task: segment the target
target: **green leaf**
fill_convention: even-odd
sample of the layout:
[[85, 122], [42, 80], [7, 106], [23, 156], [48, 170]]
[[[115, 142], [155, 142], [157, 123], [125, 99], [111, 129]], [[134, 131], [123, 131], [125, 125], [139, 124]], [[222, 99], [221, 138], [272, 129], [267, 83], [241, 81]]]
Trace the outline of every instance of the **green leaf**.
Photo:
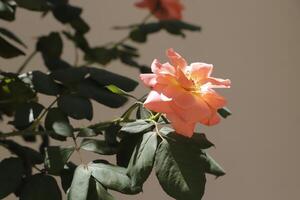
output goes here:
[[11, 193], [15, 192], [21, 183], [22, 177], [24, 171], [23, 164], [22, 160], [18, 158], [14, 158], [10, 157], [12, 158], [3, 159], [0, 163], [0, 186], [1, 184], [0, 191], [0, 199], [3, 199]]
[[93, 117], [93, 110], [91, 102], [87, 99], [82, 97], [71, 94], [65, 94], [67, 95], [62, 95], [58, 100], [58, 104], [59, 108], [63, 111], [69, 116], [75, 119], [86, 119], [91, 120]]
[[89, 62], [90, 63], [98, 63], [102, 65], [106, 65], [107, 64], [112, 60], [116, 58], [116, 50], [114, 49], [110, 49], [102, 47], [95, 47], [88, 49], [85, 53], [84, 60]]
[[4, 28], [0, 28], [0, 35], [3, 35], [10, 39], [26, 48], [27, 47], [15, 34], [8, 30]]
[[15, 0], [18, 5], [18, 7], [20, 7], [33, 11], [45, 11], [50, 8], [49, 7], [49, 6], [46, 0]]
[[45, 149], [45, 168], [46, 168], [48, 173], [55, 175], [59, 175], [61, 171], [64, 167], [70, 157], [74, 151], [75, 149], [74, 147], [62, 148], [64, 147], [54, 146], [50, 146]]
[[79, 17], [75, 19], [70, 22], [70, 26], [71, 25], [73, 29], [75, 29], [77, 33], [82, 34], [83, 34], [87, 33], [90, 29], [89, 25], [80, 17]]
[[111, 155], [115, 154], [117, 150], [116, 147], [109, 145], [106, 141], [93, 139], [89, 139], [85, 138], [86, 139], [83, 139], [81, 143], [80, 148], [85, 150], [87, 151], [91, 151], [99, 154], [106, 155]]
[[136, 81], [124, 76], [102, 69], [94, 68], [90, 68], [90, 72], [91, 78], [92, 79], [97, 82], [103, 86], [109, 85], [112, 84], [118, 87], [127, 92], [133, 91], [136, 87], [139, 84]]
[[104, 87], [108, 88], [107, 89], [116, 94], [122, 95], [125, 96], [132, 97], [133, 99], [137, 99], [132, 95], [130, 94], [118, 87], [112, 84]]
[[143, 24], [137, 27], [130, 32], [129, 36], [132, 40], [136, 42], [143, 43], [147, 41], [147, 38], [148, 34], [154, 33], [159, 31], [161, 30], [161, 26], [160, 23], [146, 23], [148, 24]]
[[214, 160], [211, 156], [206, 153], [200, 156], [205, 167], [203, 168], [205, 168], [205, 172], [216, 176], [217, 177], [222, 176], [226, 174], [225, 170]]
[[[13, 45], [7, 41], [0, 35], [0, 56], [4, 58], [11, 58], [22, 55], [25, 55], [25, 53], [21, 50]], [[0, 3], [1, 4], [1, 0]], [[1, 5], [0, 6], [1, 8]]]
[[101, 183], [100, 183], [93, 178], [90, 179], [88, 195], [87, 200], [115, 200], [115, 198], [109, 193], [108, 192]]
[[51, 77], [57, 81], [69, 85], [73, 85], [73, 83], [77, 83], [83, 80], [88, 73], [88, 69], [85, 67], [80, 67], [76, 68], [73, 67], [69, 68], [56, 70], [51, 73]]
[[231, 115], [233, 114], [231, 112], [228, 108], [224, 107], [219, 109], [218, 108], [218, 113], [224, 118], [226, 118]]
[[71, 162], [68, 162], [64, 167], [64, 168], [60, 173], [61, 185], [65, 193], [67, 193], [67, 192], [71, 185], [73, 178], [74, 173], [77, 167], [76, 165]]
[[98, 181], [106, 187], [106, 188], [118, 191], [122, 193], [129, 194], [136, 194], [140, 192], [142, 188], [138, 187], [132, 187], [130, 178], [126, 175], [126, 168], [124, 168], [107, 164], [99, 163], [91, 163], [87, 166], [92, 170], [92, 176]]
[[58, 122], [54, 122], [52, 126], [53, 126], [53, 129], [55, 132], [57, 134], [64, 137], [72, 137], [73, 135], [73, 127], [68, 123], [64, 121], [56, 121]]
[[142, 186], [149, 176], [152, 170], [154, 162], [154, 158], [157, 147], [157, 136], [155, 132], [147, 132], [149, 133], [145, 133], [141, 139], [137, 144], [133, 153], [127, 169], [127, 173], [130, 178], [131, 178], [133, 187], [134, 186]]
[[72, 183], [67, 196], [68, 196], [68, 200], [86, 200], [88, 195], [89, 185], [90, 178], [92, 173], [90, 168], [88, 166], [84, 165], [79, 165], [76, 169], [73, 178]]
[[41, 154], [35, 150], [31, 148], [24, 146], [22, 146], [15, 142], [11, 140], [4, 140], [6, 141], [1, 141], [1, 142], [4, 146], [6, 148], [12, 153], [16, 155], [21, 158], [24, 162], [25, 163], [31, 167], [31, 165], [39, 164], [43, 163], [43, 158]]
[[15, 19], [16, 5], [15, 1], [11, 0], [4, 1], [2, 0], [0, 2], [0, 19], [3, 19], [7, 21], [13, 21]]
[[199, 152], [198, 152], [186, 145], [179, 144], [170, 140], [163, 140], [160, 144], [156, 152], [155, 161], [155, 166], [156, 174], [160, 184], [166, 193], [172, 197], [179, 200], [197, 200], [201, 199], [204, 193], [206, 179], [205, 176], [202, 162], [200, 162], [199, 156]]
[[131, 158], [135, 148], [137, 144], [141, 139], [142, 136], [139, 134], [125, 134], [122, 138], [118, 146], [118, 151], [116, 157], [117, 161], [117, 165], [123, 167], [127, 167]]
[[136, 117], [138, 119], [149, 119], [151, 116], [151, 112], [143, 106], [143, 104], [142, 104], [140, 105], [139, 106], [137, 110]]
[[133, 29], [130, 33], [129, 38], [130, 36], [131, 40], [139, 43], [143, 43], [147, 41], [147, 34], [145, 33], [140, 29], [136, 28], [137, 29]]
[[53, 10], [52, 11], [55, 18], [59, 21], [64, 24], [67, 23], [71, 22], [73, 20], [78, 19], [82, 11], [82, 9], [78, 7], [73, 6], [69, 4], [63, 4], [55, 6]]
[[32, 82], [34, 86], [34, 88], [37, 92], [49, 95], [58, 95], [60, 91], [60, 85], [57, 84], [50, 76], [39, 71], [33, 71], [32, 74]]
[[42, 200], [40, 199], [47, 200], [61, 200], [62, 198], [60, 190], [54, 178], [50, 176], [42, 174], [35, 174], [27, 179], [25, 184], [22, 188], [20, 194], [20, 200]]
[[151, 131], [153, 129], [154, 125], [153, 123], [144, 121], [145, 120], [137, 120], [134, 122], [126, 123], [121, 129], [122, 132], [130, 133], [132, 134], [143, 133], [149, 131]]
[[113, 93], [111, 92], [95, 81], [89, 78], [80, 83], [78, 87], [78, 92], [81, 96], [93, 99], [99, 103], [112, 108], [118, 108], [122, 106], [127, 102], [127, 98]]
[[[64, 112], [63, 112], [58, 108], [50, 108], [48, 112], [45, 119], [45, 128], [48, 130], [53, 130], [53, 124], [56, 122], [60, 122], [69, 123], [69, 122], [68, 118]], [[62, 136], [57, 134], [57, 133], [54, 132], [50, 134], [50, 138], [51, 137], [58, 140], [65, 140], [65, 137]]]
[[44, 108], [44, 106], [38, 103], [32, 102], [28, 103], [27, 103], [19, 105], [16, 110], [14, 117], [14, 121], [12, 122], [11, 122], [17, 129], [22, 130], [30, 126], [33, 121], [38, 117], [43, 110]]
[[196, 25], [194, 25], [178, 20], [163, 20], [165, 21], [161, 21], [161, 25], [165, 30], [171, 34], [178, 35], [185, 37], [184, 33], [183, 32], [184, 30], [193, 31], [201, 31], [201, 27]]
[[207, 149], [213, 146], [215, 145], [207, 139], [205, 134], [201, 133], [194, 133], [192, 137], [190, 138], [188, 138], [176, 133], [174, 129], [167, 127], [163, 127], [160, 129], [160, 133], [167, 138], [172, 139], [172, 140], [185, 145], [188, 145], [196, 149]]
[[41, 52], [44, 55], [51, 58], [58, 58], [61, 56], [63, 48], [63, 42], [58, 32], [52, 32], [48, 35], [39, 37], [38, 41], [36, 45], [36, 50]]
[[80, 130], [77, 136], [78, 137], [93, 137], [98, 135], [93, 129], [87, 128], [84, 128], [80, 129]]

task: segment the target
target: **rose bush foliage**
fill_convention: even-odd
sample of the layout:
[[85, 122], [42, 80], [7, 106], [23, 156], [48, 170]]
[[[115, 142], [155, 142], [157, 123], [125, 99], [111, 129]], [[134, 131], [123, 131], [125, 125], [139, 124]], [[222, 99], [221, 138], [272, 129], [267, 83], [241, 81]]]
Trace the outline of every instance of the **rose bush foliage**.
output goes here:
[[[71, 200], [109, 200], [116, 199], [110, 193], [111, 189], [125, 194], [132, 195], [142, 192], [143, 185], [153, 169], [161, 186], [166, 193], [175, 199], [184, 200], [201, 199], [204, 193], [207, 173], [218, 177], [226, 174], [222, 168], [205, 150], [215, 145], [202, 133], [193, 132], [196, 121], [211, 126], [219, 121], [218, 114], [225, 118], [231, 114], [225, 107], [225, 99], [214, 91], [213, 88], [229, 88], [230, 81], [211, 77], [212, 65], [201, 63], [188, 64], [180, 55], [171, 49], [167, 53], [171, 63], [160, 64], [156, 59], [150, 67], [138, 62], [139, 50], [134, 43], [145, 43], [150, 35], [164, 30], [175, 36], [185, 36], [185, 31], [200, 31], [200, 27], [182, 21], [183, 4], [178, 0], [158, 0], [152, 1], [144, 0], [136, 3], [137, 7], [149, 9], [150, 13], [140, 23], [115, 27], [117, 29], [128, 29], [128, 35], [116, 42], [111, 42], [106, 45], [91, 45], [86, 35], [92, 27], [81, 17], [83, 10], [65, 0], [0, 0], [0, 19], [13, 23], [20, 8], [46, 15], [51, 13], [54, 18], [72, 29], [67, 28], [61, 32], [53, 31], [38, 38], [35, 50], [28, 54], [26, 46], [13, 30], [0, 27], [0, 56], [4, 59], [13, 59], [19, 56], [26, 56], [23, 63], [16, 72], [0, 70], [0, 110], [1, 124], [11, 128], [10, 132], [0, 131], [0, 145], [11, 153], [10, 157], [2, 158], [0, 165], [0, 200], [12, 194], [22, 200], [60, 200], [65, 196]], [[129, 97], [135, 101], [120, 117], [82, 127], [74, 127], [71, 119], [80, 120], [92, 120], [94, 111], [92, 101], [114, 109], [124, 106]], [[120, 60], [123, 65], [136, 68], [142, 73], [140, 79], [153, 90], [143, 97], [134, 97], [131, 93], [138, 85], [137, 77], [128, 77], [114, 73], [103, 66], [114, 65], [113, 60]], [[76, 51], [82, 51], [83, 58], [78, 60], [77, 53], [73, 65], [62, 58], [64, 42], [63, 37], [75, 45]], [[41, 55], [45, 67], [35, 71], [25, 71], [31, 60], [37, 53]], [[99, 159], [84, 163], [80, 151], [92, 152], [99, 155]], [[40, 94], [47, 95], [52, 101], [49, 105], [39, 101]], [[75, 163], [69, 159], [75, 153], [81, 158], [81, 162]], [[108, 155], [116, 156], [116, 163], [109, 163], [106, 159]], [[33, 143], [37, 143], [40, 148], [33, 148]], [[66, 140], [74, 142], [68, 147]], [[18, 137], [24, 138], [21, 144]], [[55, 140], [56, 145], [51, 144]]]

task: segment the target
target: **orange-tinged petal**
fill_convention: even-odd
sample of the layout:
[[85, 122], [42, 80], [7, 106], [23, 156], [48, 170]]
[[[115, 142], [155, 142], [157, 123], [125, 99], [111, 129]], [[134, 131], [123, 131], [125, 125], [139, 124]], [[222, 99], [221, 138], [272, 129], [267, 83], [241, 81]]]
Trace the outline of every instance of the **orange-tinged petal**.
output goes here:
[[202, 95], [202, 97], [210, 107], [214, 109], [218, 109], [224, 107], [226, 104], [227, 103], [224, 97], [220, 95], [216, 92], [212, 90], [210, 90], [210, 91]]
[[210, 77], [206, 79], [205, 82], [210, 82], [212, 84], [211, 88], [230, 88], [231, 84], [231, 81], [228, 79], [223, 79]]
[[203, 119], [208, 117], [211, 116], [211, 110], [207, 103], [205, 102], [206, 101], [199, 96], [187, 93], [182, 95], [181, 95], [174, 98], [174, 103], [170, 104], [170, 106], [174, 111], [176, 113], [181, 116], [184, 120], [188, 121], [192, 121], [196, 122]]
[[171, 48], [169, 48], [166, 53], [168, 58], [169, 58], [170, 61], [173, 66], [178, 67], [183, 70], [185, 70], [186, 65], [187, 67], [187, 63], [186, 61], [181, 55], [176, 52]]
[[142, 0], [144, 1], [137, 2], [134, 4], [136, 7], [143, 8], [148, 8], [149, 6], [149, 4], [147, 0]]
[[204, 124], [205, 125], [210, 126], [218, 124], [220, 121], [220, 116], [218, 115], [216, 110], [215, 110], [210, 118], [206, 118], [200, 121], [200, 123]]
[[200, 62], [196, 63], [191, 63], [191, 65], [189, 67], [189, 72], [193, 78], [193, 79], [197, 79], [200, 80], [205, 78], [210, 77], [211, 74], [213, 69], [213, 65], [205, 63], [201, 63]]
[[170, 109], [169, 102], [170, 100], [166, 97], [165, 97], [156, 91], [154, 90], [152, 90], [149, 94], [145, 102], [144, 101], [144, 106], [148, 109], [153, 111], [163, 113], [167, 113], [172, 112], [171, 107]]
[[186, 137], [192, 137], [192, 135], [193, 135], [196, 123], [192, 122], [185, 121], [180, 118], [180, 117], [173, 113], [169, 113], [168, 112], [167, 117], [171, 122], [172, 127], [175, 129], [176, 133], [180, 134]]
[[194, 85], [193, 81], [188, 79], [187, 77], [180, 68], [177, 68], [176, 74], [177, 78], [177, 79], [179, 83], [183, 88], [188, 89], [192, 88]]
[[154, 87], [157, 82], [156, 77], [157, 79], [157, 75], [156, 74], [152, 74], [149, 73], [145, 74], [140, 74], [140, 77], [142, 81], [143, 81], [146, 86], [150, 87]]

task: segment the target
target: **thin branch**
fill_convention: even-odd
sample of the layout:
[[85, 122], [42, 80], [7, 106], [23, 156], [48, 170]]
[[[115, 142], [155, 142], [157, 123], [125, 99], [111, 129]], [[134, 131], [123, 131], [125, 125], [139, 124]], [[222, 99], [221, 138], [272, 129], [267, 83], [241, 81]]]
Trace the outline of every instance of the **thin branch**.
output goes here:
[[29, 56], [19, 68], [17, 71], [18, 75], [19, 74], [24, 70], [27, 65], [33, 58], [37, 53], [37, 51], [33, 51], [35, 52], [32, 52]]

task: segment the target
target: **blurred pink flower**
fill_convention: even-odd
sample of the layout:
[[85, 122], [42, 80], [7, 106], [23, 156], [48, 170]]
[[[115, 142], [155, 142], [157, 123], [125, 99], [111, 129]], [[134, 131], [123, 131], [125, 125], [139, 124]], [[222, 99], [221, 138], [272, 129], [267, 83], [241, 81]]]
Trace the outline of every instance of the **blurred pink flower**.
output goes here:
[[195, 126], [197, 122], [207, 125], [215, 125], [220, 121], [220, 117], [217, 112], [218, 109], [224, 107], [226, 103], [226, 99], [214, 91], [213, 88], [229, 88], [231, 84], [230, 79], [222, 79], [211, 77], [213, 65], [199, 62], [188, 65], [185, 59], [182, 57], [172, 49], [168, 49], [167, 53], [170, 63], [161, 64], [158, 60], [154, 60], [151, 66], [152, 73], [145, 74], [141, 74], [140, 77], [143, 82], [152, 89], [144, 103], [145, 107], [153, 111], [166, 114], [176, 132], [187, 137], [191, 137], [193, 135]]
[[180, 0], [143, 0], [134, 4], [140, 8], [146, 8], [150, 10], [158, 19], [163, 20], [180, 20], [182, 17], [182, 11], [184, 8], [182, 4], [181, 5]]

